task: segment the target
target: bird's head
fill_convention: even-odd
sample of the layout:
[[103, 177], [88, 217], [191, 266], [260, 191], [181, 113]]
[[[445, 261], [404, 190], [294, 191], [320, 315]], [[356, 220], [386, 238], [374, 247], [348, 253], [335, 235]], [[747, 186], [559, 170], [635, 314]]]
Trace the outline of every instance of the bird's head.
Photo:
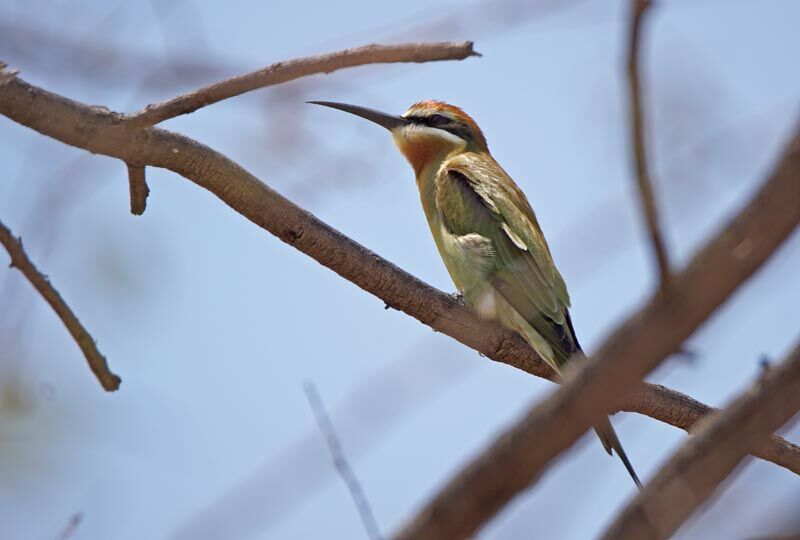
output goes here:
[[418, 174], [432, 161], [455, 152], [467, 151], [488, 152], [486, 140], [480, 128], [471, 117], [458, 107], [434, 100], [425, 100], [412, 105], [403, 115], [397, 116], [358, 106], [332, 102], [318, 101], [309, 102], [345, 111], [369, 120], [389, 130], [396, 144]]

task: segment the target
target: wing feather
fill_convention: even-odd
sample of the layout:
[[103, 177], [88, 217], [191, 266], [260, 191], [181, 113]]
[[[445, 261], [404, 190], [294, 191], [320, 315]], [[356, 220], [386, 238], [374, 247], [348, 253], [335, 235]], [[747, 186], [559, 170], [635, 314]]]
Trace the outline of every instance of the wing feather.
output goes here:
[[444, 224], [453, 234], [460, 235], [476, 233], [491, 240], [495, 254], [495, 264], [489, 276], [496, 289], [558, 352], [558, 364], [563, 363], [578, 347], [570, 326], [568, 311], [570, 302], [565, 284], [553, 261], [550, 251], [531, 207], [522, 191], [491, 157], [473, 153], [464, 153], [444, 163], [437, 177], [436, 203]]

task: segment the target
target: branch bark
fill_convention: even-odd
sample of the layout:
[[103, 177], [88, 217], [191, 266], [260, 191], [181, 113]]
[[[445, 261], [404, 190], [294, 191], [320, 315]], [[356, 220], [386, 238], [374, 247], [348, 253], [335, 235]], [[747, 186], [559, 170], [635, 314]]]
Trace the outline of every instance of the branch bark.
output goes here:
[[222, 81], [160, 103], [148, 105], [144, 110], [124, 118], [133, 127], [151, 126], [177, 116], [190, 113], [202, 107], [254, 90], [291, 81], [305, 76], [322, 73], [330, 73], [341, 69], [369, 64], [414, 62], [418, 63], [447, 60], [460, 60], [473, 56], [481, 56], [473, 48], [473, 42], [442, 42], [438, 43], [412, 43], [384, 46], [374, 44], [317, 56], [302, 58], [276, 63], [257, 71]]
[[95, 341], [45, 275], [40, 272], [31, 261], [24, 250], [21, 239], [15, 238], [10, 230], [0, 220], [0, 242], [8, 252], [11, 258], [10, 267], [18, 269], [52, 308], [63, 323], [83, 353], [90, 368], [102, 386], [107, 391], [116, 391], [121, 383], [120, 377], [110, 371], [106, 359], [98, 350]]
[[770, 433], [788, 422], [800, 409], [800, 345], [798, 345], [781, 365], [768, 370], [765, 375], [728, 407], [704, 422], [697, 434], [675, 453], [638, 495], [620, 514], [602, 537], [608, 540], [651, 540], [669, 538], [693, 512], [715, 492], [719, 484], [734, 470], [747, 454], [762, 443]]
[[[185, 136], [157, 128], [134, 129], [124, 121], [125, 116], [99, 107], [91, 107], [48, 92], [11, 75], [5, 85], [0, 86], [0, 113], [21, 124], [70, 145], [135, 163], [171, 170], [213, 193], [235, 211], [394, 308], [406, 313], [437, 331], [447, 335], [496, 361], [505, 363], [534, 375], [552, 379], [555, 375], [520, 336], [495, 324], [479, 320], [471, 311], [448, 295], [431, 287], [348, 238], [275, 192], [237, 164], [210, 148]], [[687, 430], [704, 413], [706, 406], [662, 387], [647, 385], [624, 405], [625, 410], [636, 411]], [[800, 474], [800, 452], [796, 446], [776, 437], [779, 442], [762, 451], [760, 455]], [[777, 194], [772, 197], [789, 201], [796, 196], [796, 187], [783, 176], [775, 181]], [[785, 168], [797, 167], [797, 142], [800, 138], [795, 138], [795, 151], [784, 156], [782, 163]], [[748, 259], [752, 242], [741, 241], [736, 250], [737, 257]], [[716, 268], [711, 268], [704, 275], [705, 279], [716, 278]], [[731, 271], [737, 273], [739, 264], [734, 264]], [[705, 295], [699, 295], [694, 301], [701, 301]], [[738, 239], [736, 230], [729, 233]]]
[[671, 273], [667, 249], [660, 226], [659, 214], [648, 165], [645, 125], [645, 118], [639, 62], [641, 36], [646, 15], [651, 4], [651, 0], [631, 0], [631, 18], [628, 53], [628, 74], [631, 136], [634, 155], [634, 174], [637, 184], [640, 202], [659, 274], [662, 293], [670, 286]]

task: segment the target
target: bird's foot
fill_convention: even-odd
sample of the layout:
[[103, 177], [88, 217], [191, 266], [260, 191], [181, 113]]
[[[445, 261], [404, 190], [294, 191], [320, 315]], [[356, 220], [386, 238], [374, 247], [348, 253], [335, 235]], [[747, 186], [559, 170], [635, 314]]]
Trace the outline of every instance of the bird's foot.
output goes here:
[[465, 305], [464, 298], [463, 294], [459, 291], [452, 293], [449, 295], [457, 302], [462, 305]]

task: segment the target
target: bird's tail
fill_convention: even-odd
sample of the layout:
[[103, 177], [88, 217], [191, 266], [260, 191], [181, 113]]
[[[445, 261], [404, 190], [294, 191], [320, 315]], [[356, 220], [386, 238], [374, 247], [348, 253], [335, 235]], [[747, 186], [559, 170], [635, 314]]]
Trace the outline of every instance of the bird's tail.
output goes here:
[[[565, 310], [565, 318], [566, 326], [557, 325], [551, 321], [551, 339], [549, 343], [530, 323], [522, 324], [517, 322], [512, 325], [540, 355], [563, 379], [565, 375], [563, 368], [572, 358], [575, 353], [580, 353], [584, 360], [587, 358], [583, 353], [575, 334], [569, 312]], [[604, 417], [594, 428], [606, 451], [612, 456], [615, 451], [621, 460], [638, 488], [642, 489], [642, 485], [619, 440], [608, 417]], [[543, 341], [547, 344], [543, 347], [539, 344]], [[552, 338], [553, 334], [558, 339]]]
[[642, 490], [642, 485], [620, 442], [618, 437], [609, 419], [605, 418], [600, 424], [594, 427], [595, 430], [606, 451], [611, 455], [613, 455], [612, 451], [616, 453], [619, 457], [638, 488]]

